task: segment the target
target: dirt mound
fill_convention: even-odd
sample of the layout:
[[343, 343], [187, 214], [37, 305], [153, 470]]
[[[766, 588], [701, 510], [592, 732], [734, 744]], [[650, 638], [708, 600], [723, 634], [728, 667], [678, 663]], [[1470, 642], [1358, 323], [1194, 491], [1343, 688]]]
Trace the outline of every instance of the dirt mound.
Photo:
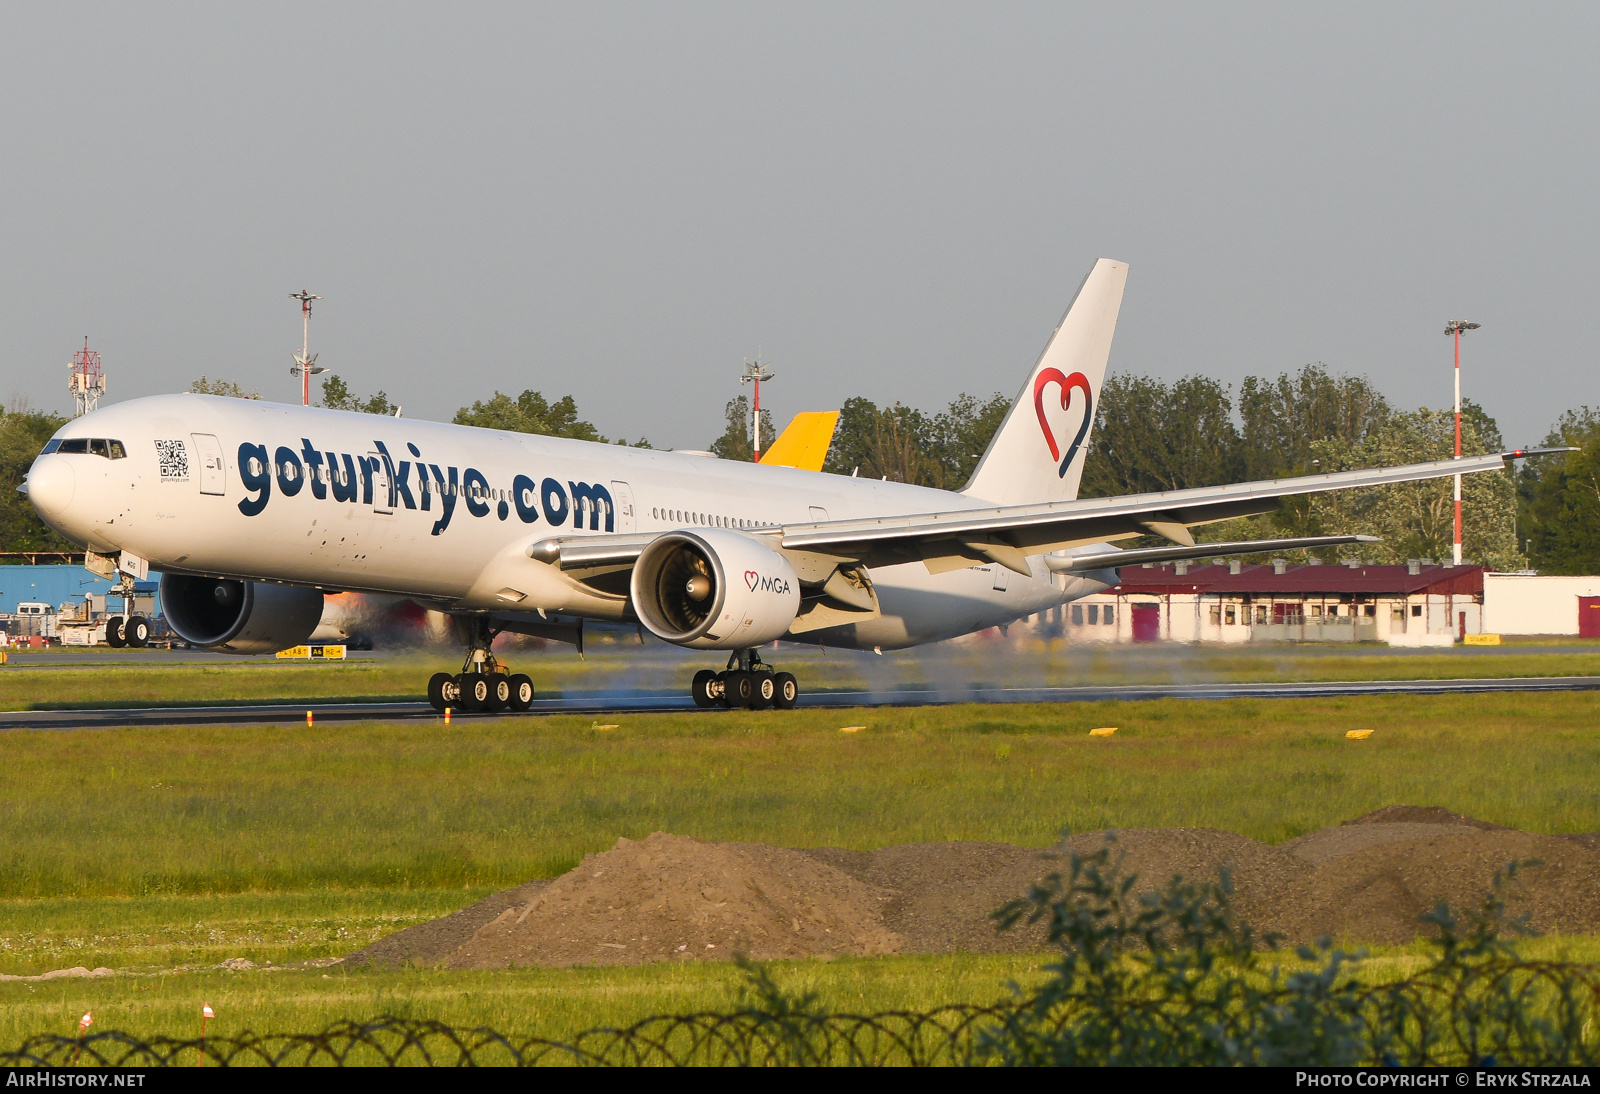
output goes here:
[[975, 952], [1013, 952], [1037, 949], [1043, 942], [1044, 928], [1018, 927], [1001, 936], [990, 916], [997, 908], [1026, 893], [1031, 884], [1061, 868], [1062, 858], [1051, 851], [1041, 852], [998, 843], [954, 842], [901, 845], [865, 852], [826, 848], [804, 852], [867, 884], [891, 893], [882, 910], [883, 923], [900, 938], [900, 953]]
[[1364, 825], [1393, 824], [1416, 824], [1461, 825], [1487, 831], [1511, 831], [1505, 827], [1452, 812], [1441, 807], [1429, 806], [1390, 805], [1341, 823], [1341, 827]]
[[1443, 899], [1458, 913], [1479, 906], [1497, 871], [1511, 861], [1539, 860], [1541, 865], [1522, 868], [1510, 892], [1518, 898], [1507, 901], [1511, 914], [1529, 913], [1533, 926], [1545, 932], [1586, 933], [1600, 930], [1600, 853], [1565, 837], [1536, 835], [1509, 830], [1487, 831], [1456, 825], [1401, 825], [1408, 838], [1352, 849], [1324, 858], [1276, 893], [1256, 919], [1261, 927], [1281, 932], [1292, 942], [1309, 941], [1324, 935], [1374, 942], [1408, 942], [1425, 931], [1417, 919]]
[[1234, 908], [1245, 922], [1254, 922], [1274, 893], [1306, 869], [1303, 863], [1290, 854], [1262, 842], [1221, 830], [1205, 828], [1164, 828], [1085, 833], [1068, 839], [1063, 848], [1087, 855], [1112, 840], [1113, 858], [1121, 855], [1123, 873], [1139, 875], [1138, 890], [1147, 892], [1163, 888], [1176, 875], [1197, 883], [1217, 880], [1223, 868], [1227, 868], [1235, 890]]
[[622, 839], [608, 852], [586, 856], [577, 868], [546, 886], [519, 907], [510, 907], [480, 929], [445, 961], [452, 967], [501, 967], [512, 965], [625, 964], [743, 954], [764, 960], [823, 955], [862, 955], [897, 952], [899, 939], [883, 922], [882, 909], [893, 894], [856, 879], [804, 852], [753, 844], [714, 843], [657, 832], [641, 842]]
[[831, 848], [795, 850], [756, 844], [716, 843], [658, 833], [638, 843], [625, 839], [552, 882], [530, 882], [437, 921], [389, 936], [346, 960], [388, 966], [409, 962], [480, 968], [520, 965], [625, 964], [747, 955], [764, 960], [827, 955], [1032, 951], [1045, 941], [1040, 926], [996, 933], [991, 913], [1065, 865], [1068, 853], [1091, 853], [1110, 843], [1124, 873], [1138, 874], [1144, 892], [1164, 887], [1174, 875], [1206, 882], [1229, 870], [1240, 920], [1297, 944], [1325, 936], [1377, 943], [1410, 941], [1426, 930], [1418, 918], [1444, 899], [1459, 912], [1479, 906], [1497, 871], [1511, 861], [1540, 861], [1521, 870], [1508, 895], [1511, 914], [1528, 913], [1535, 928], [1558, 933], [1600, 933], [1600, 835], [1546, 836], [1515, 831], [1433, 807], [1392, 806], [1275, 846], [1216, 829], [1176, 828], [1083, 833], [1045, 851], [995, 843], [923, 843], [860, 851]]
[[384, 968], [395, 968], [406, 964], [433, 965], [440, 963], [471, 939], [481, 927], [492, 921], [508, 908], [524, 906], [537, 893], [552, 883], [546, 879], [539, 879], [490, 896], [452, 914], [389, 935], [346, 957], [345, 963], [355, 965], [374, 965]]
[[1361, 853], [1382, 845], [1408, 842], [1420, 839], [1447, 839], [1452, 837], [1478, 835], [1482, 829], [1460, 824], [1399, 822], [1395, 823], [1378, 823], [1325, 828], [1280, 844], [1279, 848], [1306, 862], [1318, 865], [1348, 855]]

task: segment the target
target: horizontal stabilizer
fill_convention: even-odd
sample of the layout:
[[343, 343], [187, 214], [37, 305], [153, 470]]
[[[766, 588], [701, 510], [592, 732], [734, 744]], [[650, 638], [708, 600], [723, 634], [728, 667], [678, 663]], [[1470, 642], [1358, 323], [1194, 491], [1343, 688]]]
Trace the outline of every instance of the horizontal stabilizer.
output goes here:
[[1232, 555], [1253, 554], [1351, 544], [1381, 542], [1377, 537], [1362, 535], [1337, 535], [1201, 544], [1188, 547], [1176, 545], [1137, 549], [1100, 551], [1074, 555], [1047, 555], [1044, 560], [1051, 571], [1067, 573], [1089, 571], [1145, 563], [1184, 560]]

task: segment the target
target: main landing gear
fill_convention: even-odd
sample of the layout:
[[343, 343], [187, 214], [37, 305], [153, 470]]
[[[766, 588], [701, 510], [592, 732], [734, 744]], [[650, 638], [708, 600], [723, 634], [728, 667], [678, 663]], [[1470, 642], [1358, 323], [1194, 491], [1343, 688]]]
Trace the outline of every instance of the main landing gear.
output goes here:
[[739, 650], [730, 657], [725, 672], [702, 670], [695, 674], [691, 686], [691, 696], [698, 707], [742, 707], [755, 710], [771, 707], [784, 710], [795, 708], [798, 696], [798, 686], [795, 676], [786, 672], [777, 672], [761, 661], [755, 650]]
[[532, 680], [526, 674], [509, 674], [506, 666], [494, 657], [489, 646], [498, 632], [491, 629], [487, 617], [456, 617], [458, 635], [468, 648], [461, 673], [454, 675], [442, 672], [434, 674], [428, 685], [428, 702], [441, 713], [447, 708], [492, 713], [508, 709], [519, 713], [531, 707], [535, 694]]

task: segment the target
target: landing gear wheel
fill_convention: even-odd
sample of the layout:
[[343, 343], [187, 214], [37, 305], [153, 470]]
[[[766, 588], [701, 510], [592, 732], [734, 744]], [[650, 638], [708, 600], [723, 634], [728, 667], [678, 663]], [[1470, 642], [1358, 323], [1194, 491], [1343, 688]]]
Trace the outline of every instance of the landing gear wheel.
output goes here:
[[524, 712], [530, 709], [535, 693], [534, 687], [530, 677], [524, 674], [514, 674], [509, 679], [510, 690], [509, 705], [512, 710], [519, 712]]
[[773, 699], [773, 705], [776, 709], [785, 710], [793, 709], [797, 705], [798, 689], [797, 681], [794, 675], [786, 672], [781, 672], [774, 675], [772, 679], [775, 687], [775, 693]]
[[123, 620], [118, 617], [113, 617], [106, 620], [106, 640], [108, 645], [113, 648], [122, 648], [127, 644], [123, 629]]
[[[458, 692], [458, 708], [464, 711], [476, 711], [480, 709], [477, 690], [481, 680], [481, 674], [473, 673], [463, 673], [455, 679]], [[482, 682], [483, 690], [487, 693], [487, 682]]]
[[454, 678], [451, 674], [440, 672], [434, 674], [429, 681], [427, 691], [428, 702], [437, 711], [442, 713], [447, 706], [454, 706], [459, 694]]
[[727, 672], [724, 700], [731, 707], [750, 707], [756, 694], [756, 682], [751, 673], [740, 670]]
[[754, 674], [754, 693], [749, 704], [751, 710], [765, 709], [773, 705], [776, 693], [776, 689], [773, 674], [766, 672]]
[[489, 704], [492, 698], [492, 682], [489, 676], [483, 673], [467, 674], [464, 689], [464, 705], [469, 709], [476, 711], [487, 711], [492, 709]]
[[718, 705], [718, 700], [712, 693], [711, 687], [717, 680], [718, 674], [711, 670], [701, 670], [694, 675], [691, 685], [691, 695], [696, 706], [703, 708], [708, 708]]
[[512, 691], [509, 679], [504, 673], [486, 674], [487, 695], [482, 704], [482, 709], [488, 712], [497, 712], [504, 709], [509, 705]]
[[127, 620], [124, 630], [124, 637], [128, 646], [134, 648], [143, 648], [148, 645], [150, 630], [149, 621], [142, 617], [134, 616]]

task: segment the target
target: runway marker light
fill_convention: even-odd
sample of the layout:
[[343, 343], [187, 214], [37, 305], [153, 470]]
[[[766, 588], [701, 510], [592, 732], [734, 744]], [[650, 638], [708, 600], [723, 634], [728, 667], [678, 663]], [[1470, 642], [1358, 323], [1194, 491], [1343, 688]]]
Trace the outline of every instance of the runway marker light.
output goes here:
[[451, 715], [452, 707], [446, 706], [443, 713], [444, 717], [444, 723], [448, 726], [451, 722]]
[[310, 710], [306, 710], [306, 725], [310, 728], [313, 724], [313, 712]]
[[868, 727], [864, 726], [848, 726], [839, 728], [839, 732], [844, 733], [853, 733], [858, 732]]
[[1345, 735], [1346, 740], [1364, 740], [1370, 737], [1374, 731], [1370, 729], [1360, 729], [1356, 730], [1349, 730]]
[[1100, 728], [1091, 729], [1089, 735], [1093, 737], [1109, 737], [1114, 735], [1117, 731], [1117, 727], [1104, 727]]
[[204, 1040], [206, 1036], [206, 1029], [208, 1020], [214, 1017], [213, 1009], [207, 1004], [203, 1003], [201, 1015], [202, 1019], [201, 1030], [201, 1044], [198, 1067], [205, 1067], [205, 1059]]
[[81, 1055], [82, 1043], [82, 1039], [87, 1030], [93, 1024], [93, 1018], [92, 1011], [87, 1011], [80, 1020], [78, 1026], [78, 1042], [73, 1061], [74, 1065], [76, 1065]]

